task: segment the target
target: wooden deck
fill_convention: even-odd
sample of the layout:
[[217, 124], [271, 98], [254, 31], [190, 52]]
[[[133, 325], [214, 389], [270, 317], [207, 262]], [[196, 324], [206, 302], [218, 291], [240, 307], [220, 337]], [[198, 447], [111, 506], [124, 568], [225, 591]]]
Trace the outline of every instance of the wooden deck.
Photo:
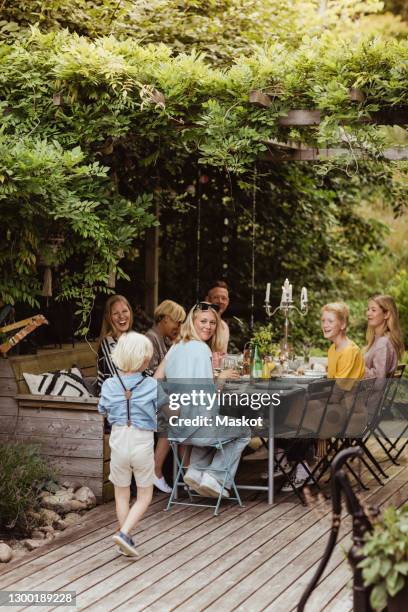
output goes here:
[[[247, 496], [244, 509], [225, 501], [219, 516], [214, 518], [210, 509], [178, 507], [163, 513], [167, 498], [160, 495], [156, 497], [135, 536], [141, 556], [135, 561], [120, 556], [110, 539], [116, 528], [113, 503], [100, 506], [85, 516], [82, 525], [67, 532], [50, 544], [22, 559], [12, 562], [0, 570], [0, 589], [17, 590], [77, 591], [77, 608], [97, 611], [120, 610], [179, 611], [228, 610], [289, 612], [294, 609], [322, 554], [330, 527], [331, 506], [326, 502], [317, 503], [312, 507], [303, 507], [292, 494], [278, 495], [274, 506], [267, 506], [264, 494]], [[343, 517], [340, 540], [322, 581], [308, 604], [307, 611], [347, 612], [351, 610], [350, 587], [351, 574], [342, 550], [350, 543], [350, 520]], [[408, 467], [406, 455], [399, 467], [384, 463], [389, 477], [384, 487], [378, 486], [362, 472], [371, 489], [360, 496], [382, 507], [390, 503], [399, 505], [408, 499]], [[33, 611], [53, 608], [33, 607]]]

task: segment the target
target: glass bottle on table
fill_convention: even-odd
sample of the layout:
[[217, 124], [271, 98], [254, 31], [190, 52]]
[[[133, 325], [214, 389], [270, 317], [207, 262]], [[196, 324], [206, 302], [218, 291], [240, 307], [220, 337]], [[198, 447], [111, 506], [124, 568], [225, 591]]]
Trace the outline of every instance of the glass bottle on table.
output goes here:
[[257, 379], [262, 378], [263, 367], [262, 360], [260, 356], [259, 348], [257, 343], [254, 343], [253, 347], [251, 363], [251, 369], [250, 373], [252, 379]]

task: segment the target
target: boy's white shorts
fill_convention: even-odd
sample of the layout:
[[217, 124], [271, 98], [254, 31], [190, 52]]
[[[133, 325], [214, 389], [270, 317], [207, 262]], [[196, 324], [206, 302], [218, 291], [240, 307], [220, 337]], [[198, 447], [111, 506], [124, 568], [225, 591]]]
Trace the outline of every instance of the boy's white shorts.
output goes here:
[[132, 473], [133, 472], [137, 487], [148, 487], [154, 483], [154, 436], [153, 431], [144, 430], [131, 426], [113, 425], [109, 441], [111, 450], [110, 471], [109, 479], [114, 485], [122, 487], [130, 486]]

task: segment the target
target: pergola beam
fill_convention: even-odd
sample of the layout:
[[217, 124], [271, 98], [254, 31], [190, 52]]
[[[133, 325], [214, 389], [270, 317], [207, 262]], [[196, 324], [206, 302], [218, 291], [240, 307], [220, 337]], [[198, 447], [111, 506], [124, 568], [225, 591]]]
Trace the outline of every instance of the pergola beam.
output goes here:
[[[391, 125], [408, 126], [408, 106], [399, 106], [401, 107], [388, 108], [373, 112], [367, 117], [361, 118], [360, 123], [371, 123], [381, 125]], [[290, 127], [316, 125], [320, 125], [322, 111], [318, 109], [294, 109], [289, 111], [286, 115], [279, 118], [278, 122], [281, 126]], [[272, 98], [261, 90], [252, 90], [249, 94], [249, 103], [264, 108], [270, 108], [272, 105]], [[362, 91], [355, 88], [351, 88], [349, 93], [350, 97], [350, 105], [363, 102], [365, 98]]]
[[278, 120], [279, 125], [286, 127], [290, 127], [315, 125], [319, 125], [321, 121], [321, 114], [320, 110], [310, 110], [301, 109], [297, 110], [290, 110], [286, 116], [281, 116]]
[[[391, 125], [408, 126], [408, 106], [407, 108], [385, 109], [371, 113], [369, 117], [360, 119], [359, 123], [368, 123], [380, 125]], [[288, 111], [287, 115], [280, 117], [278, 120], [279, 125], [286, 127], [297, 126], [319, 125], [321, 121], [321, 110], [313, 110], [299, 109]]]
[[[307, 148], [303, 147], [295, 148], [279, 146], [279, 147], [270, 149], [266, 157], [269, 161], [321, 161], [326, 159], [335, 158], [363, 159], [368, 160], [372, 159], [368, 153], [363, 150], [355, 149], [351, 150], [343, 148]], [[382, 158], [392, 161], [408, 160], [408, 147], [404, 148], [390, 148], [384, 149], [381, 153]]]

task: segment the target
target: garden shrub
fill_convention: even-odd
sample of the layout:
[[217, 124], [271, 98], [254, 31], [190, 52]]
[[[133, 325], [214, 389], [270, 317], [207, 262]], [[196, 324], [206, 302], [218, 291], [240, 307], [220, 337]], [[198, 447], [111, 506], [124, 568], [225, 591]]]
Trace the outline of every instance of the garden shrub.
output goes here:
[[0, 443], [0, 529], [14, 529], [14, 532], [22, 535], [27, 534], [40, 522], [34, 512], [39, 509], [39, 500], [38, 495], [44, 481], [50, 480], [54, 475], [45, 460], [41, 457], [37, 446], [14, 442]]

